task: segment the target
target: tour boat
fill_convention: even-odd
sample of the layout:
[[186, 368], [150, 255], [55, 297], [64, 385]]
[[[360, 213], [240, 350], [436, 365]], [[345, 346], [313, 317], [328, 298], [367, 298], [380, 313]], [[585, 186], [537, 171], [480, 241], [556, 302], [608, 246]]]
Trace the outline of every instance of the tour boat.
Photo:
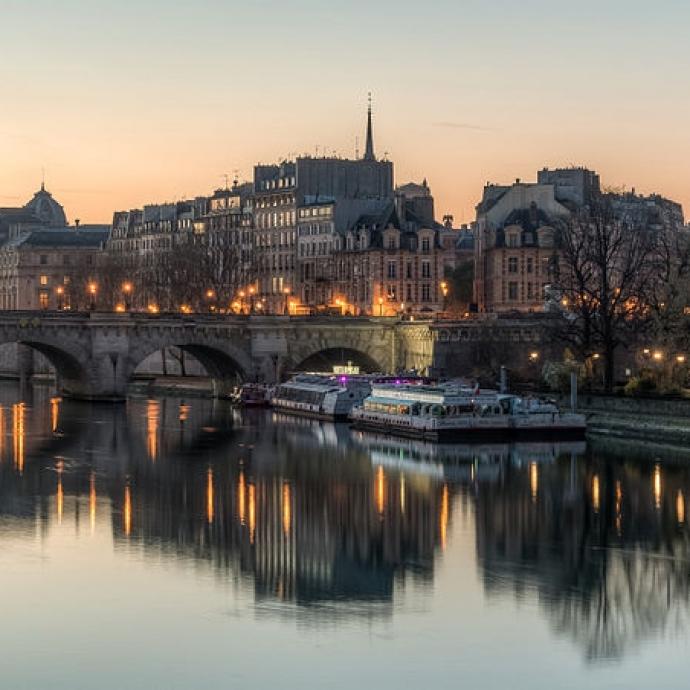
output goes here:
[[521, 397], [454, 383], [432, 386], [393, 386], [386, 384], [373, 384], [371, 394], [351, 410], [350, 418], [355, 428], [375, 430], [399, 435], [432, 440], [467, 439], [478, 436], [493, 437], [505, 437], [556, 432], [582, 434], [586, 428], [585, 416], [560, 410], [552, 401], [529, 397]]
[[271, 399], [271, 404], [274, 408], [287, 413], [332, 420], [346, 420], [354, 405], [361, 404], [371, 391], [371, 378], [364, 376], [356, 376], [313, 374], [298, 374], [286, 382], [277, 386]]
[[373, 384], [388, 384], [392, 386], [413, 386], [428, 383], [429, 379], [413, 375], [390, 376], [379, 374], [352, 374], [304, 373], [294, 376], [286, 382], [277, 386], [271, 398], [271, 404], [274, 408], [287, 413], [329, 420], [346, 421], [353, 407], [360, 405], [371, 392]]

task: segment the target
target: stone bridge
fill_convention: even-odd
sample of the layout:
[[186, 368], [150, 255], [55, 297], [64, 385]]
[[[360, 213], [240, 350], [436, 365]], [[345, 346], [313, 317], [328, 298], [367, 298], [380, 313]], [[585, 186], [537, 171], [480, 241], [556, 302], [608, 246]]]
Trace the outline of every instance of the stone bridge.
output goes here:
[[128, 385], [138, 365], [152, 354], [164, 348], [177, 347], [196, 358], [214, 381], [215, 395], [224, 397], [241, 381], [275, 382], [288, 372], [300, 370], [330, 370], [334, 364], [355, 363], [365, 372], [389, 372], [412, 367], [424, 369], [431, 365], [432, 340], [428, 324], [403, 324], [391, 318], [303, 317], [274, 316], [174, 315], [16, 311], [0, 312], [0, 344], [18, 343], [40, 352], [54, 366], [60, 391], [67, 397], [110, 400], [124, 399]]
[[131, 313], [0, 311], [0, 344], [18, 343], [42, 353], [55, 368], [59, 390], [65, 396], [85, 399], [122, 400], [137, 367], [150, 355], [165, 348], [176, 347], [191, 355], [200, 362], [214, 382], [215, 395], [223, 398], [241, 381], [277, 382], [291, 371], [332, 370], [332, 365], [350, 362], [359, 366], [361, 371], [390, 373], [412, 369], [430, 374], [467, 375], [493, 352], [491, 366], [494, 370], [499, 362], [514, 368], [527, 361], [526, 352], [540, 346], [543, 319], [526, 318], [517, 320], [470, 319], [457, 322], [405, 321], [388, 318], [195, 315], [156, 315]]

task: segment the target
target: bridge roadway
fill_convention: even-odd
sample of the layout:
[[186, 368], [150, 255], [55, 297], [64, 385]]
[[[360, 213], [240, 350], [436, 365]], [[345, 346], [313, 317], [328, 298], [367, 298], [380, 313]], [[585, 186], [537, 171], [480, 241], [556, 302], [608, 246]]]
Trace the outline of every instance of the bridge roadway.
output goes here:
[[431, 322], [405, 322], [390, 318], [251, 316], [78, 312], [0, 311], [0, 344], [17, 343], [33, 348], [45, 356], [55, 368], [59, 391], [67, 397], [95, 400], [125, 400], [128, 385], [138, 365], [151, 354], [165, 347], [179, 347], [200, 361], [213, 381], [217, 397], [226, 397], [239, 381], [277, 382], [284, 372], [303, 369], [322, 369], [336, 363], [352, 361], [366, 371], [392, 372], [413, 367], [421, 371], [433, 366], [433, 328]]

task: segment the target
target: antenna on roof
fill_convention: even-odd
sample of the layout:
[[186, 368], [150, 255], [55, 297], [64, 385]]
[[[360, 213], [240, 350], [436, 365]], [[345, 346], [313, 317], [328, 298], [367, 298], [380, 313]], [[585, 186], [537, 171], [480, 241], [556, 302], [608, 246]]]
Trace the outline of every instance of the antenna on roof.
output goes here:
[[224, 173], [220, 176], [224, 179], [225, 185], [225, 189], [228, 190], [229, 188], [228, 183], [229, 175], [226, 173]]
[[42, 167], [41, 172], [41, 191], [45, 191], [45, 167]]

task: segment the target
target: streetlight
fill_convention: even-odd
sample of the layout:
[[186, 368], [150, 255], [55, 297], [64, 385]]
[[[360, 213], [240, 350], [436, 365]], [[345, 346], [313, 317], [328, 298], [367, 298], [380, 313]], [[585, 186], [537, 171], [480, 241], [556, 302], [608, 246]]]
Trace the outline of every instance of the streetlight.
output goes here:
[[383, 314], [383, 304], [384, 300], [383, 297], [379, 297], [378, 299], [379, 309], [379, 316], [382, 316]]
[[448, 282], [444, 281], [443, 280], [440, 284], [441, 291], [443, 296], [443, 311], [445, 312], [446, 311], [447, 303], [447, 298], [449, 290]]
[[90, 297], [89, 309], [92, 311], [96, 309], [96, 296], [98, 288], [97, 284], [95, 282], [91, 282], [88, 286], [88, 290]]
[[61, 285], [56, 288], [57, 300], [57, 309], [61, 311], [62, 309], [63, 311], [63, 301], [64, 289]]
[[213, 301], [215, 299], [216, 295], [215, 291], [212, 289], [208, 289], [205, 294], [206, 298], [209, 302], [209, 311], [211, 312], [215, 311], [216, 306], [215, 305]]
[[533, 351], [529, 353], [529, 358], [531, 362], [536, 362], [540, 359], [539, 358], [540, 355], [538, 351]]
[[124, 310], [129, 311], [131, 307], [131, 294], [133, 290], [133, 285], [130, 281], [125, 281], [122, 285], [122, 291], [124, 295]]

